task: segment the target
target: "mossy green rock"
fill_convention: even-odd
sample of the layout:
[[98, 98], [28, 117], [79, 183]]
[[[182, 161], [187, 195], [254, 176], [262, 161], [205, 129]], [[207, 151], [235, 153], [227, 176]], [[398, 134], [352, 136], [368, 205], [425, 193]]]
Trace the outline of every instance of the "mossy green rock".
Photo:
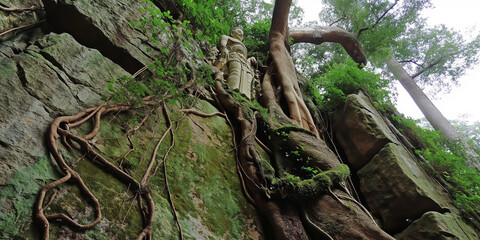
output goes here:
[[360, 169], [372, 159], [374, 155], [378, 153], [383, 146], [390, 142], [398, 143], [397, 139], [386, 123], [384, 119], [378, 111], [372, 104], [368, 96], [361, 91], [357, 94], [352, 94], [347, 96], [344, 107], [335, 113], [335, 118], [334, 127], [338, 142], [345, 151], [348, 161], [354, 169]]
[[47, 127], [52, 119], [46, 110], [46, 105], [28, 93], [23, 86], [18, 75], [18, 70], [16, 62], [10, 58], [0, 56], [0, 123], [0, 173], [0, 185], [6, 184], [8, 180], [16, 171], [30, 166], [36, 162], [36, 160], [45, 154], [45, 148], [43, 144], [43, 137]]
[[[47, 153], [43, 140], [45, 133], [54, 116], [73, 114], [85, 107], [93, 106], [101, 102], [101, 94], [106, 92], [108, 79], [123, 76], [128, 73], [96, 51], [82, 46], [66, 33], [62, 34], [51, 33], [38, 40], [37, 44], [28, 46], [24, 51], [18, 53], [10, 52], [8, 57], [0, 55], [0, 113], [0, 168], [2, 174], [0, 178], [0, 184], [6, 183], [8, 178], [17, 170], [29, 167]], [[11, 49], [6, 46], [1, 46], [5, 49]]]
[[461, 217], [457, 216], [452, 213], [446, 213], [442, 214], [437, 212], [427, 212], [419, 219], [415, 221], [405, 230], [401, 233], [395, 236], [396, 239], [401, 240], [474, 240], [479, 239], [479, 235], [475, 231], [475, 230], [464, 222]]
[[358, 171], [358, 175], [360, 179], [360, 187], [370, 209], [375, 217], [379, 218], [383, 228], [388, 232], [394, 233], [406, 227], [408, 223], [416, 219], [420, 218], [422, 214], [428, 211], [443, 211], [444, 208], [451, 207], [449, 201], [441, 187], [434, 182], [422, 169], [421, 167], [403, 147], [389, 142], [365, 167]]

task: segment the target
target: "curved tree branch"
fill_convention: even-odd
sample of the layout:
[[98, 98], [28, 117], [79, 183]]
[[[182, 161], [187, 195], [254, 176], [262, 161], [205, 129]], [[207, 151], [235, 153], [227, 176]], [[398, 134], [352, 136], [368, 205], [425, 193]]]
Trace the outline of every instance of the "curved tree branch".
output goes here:
[[339, 22], [344, 20], [347, 19], [347, 16], [344, 14], [342, 17], [329, 24], [329, 26], [332, 26]]
[[293, 38], [293, 43], [310, 43], [319, 45], [325, 42], [333, 42], [341, 44], [354, 61], [360, 64], [366, 65], [367, 62], [365, 53], [360, 43], [354, 34], [344, 30], [337, 27], [317, 26], [316, 27], [302, 28], [295, 28], [290, 30], [289, 38]]

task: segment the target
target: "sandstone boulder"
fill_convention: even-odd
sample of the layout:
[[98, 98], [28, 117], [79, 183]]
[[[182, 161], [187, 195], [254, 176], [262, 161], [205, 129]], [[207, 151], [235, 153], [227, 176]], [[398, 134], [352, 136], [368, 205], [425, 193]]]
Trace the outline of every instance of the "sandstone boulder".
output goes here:
[[421, 217], [426, 211], [445, 211], [445, 208], [449, 207], [449, 203], [442, 189], [423, 171], [421, 167], [403, 147], [389, 142], [365, 167], [358, 171], [358, 175], [360, 179], [360, 187], [368, 205], [374, 216], [378, 218], [382, 226], [387, 232], [394, 233], [399, 231], [406, 227], [410, 222]]
[[372, 104], [369, 98], [362, 91], [357, 94], [352, 94], [347, 97], [344, 107], [337, 112], [335, 118], [335, 123], [334, 127], [336, 136], [339, 143], [344, 150], [348, 161], [354, 169], [360, 169], [372, 159], [374, 155], [378, 153], [387, 143], [391, 142], [398, 143], [397, 139], [376, 108]]
[[472, 240], [479, 239], [478, 234], [459, 217], [452, 213], [446, 213], [442, 214], [437, 212], [427, 212], [419, 219], [415, 221], [405, 230], [400, 234], [396, 235], [396, 240], [452, 240], [456, 239], [463, 240]]

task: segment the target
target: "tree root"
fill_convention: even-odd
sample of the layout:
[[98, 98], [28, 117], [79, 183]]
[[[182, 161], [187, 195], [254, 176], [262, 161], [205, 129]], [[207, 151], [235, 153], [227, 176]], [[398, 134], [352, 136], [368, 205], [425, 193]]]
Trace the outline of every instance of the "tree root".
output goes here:
[[317, 225], [311, 221], [306, 210], [304, 206], [300, 206], [301, 210], [301, 215], [309, 230], [313, 232], [313, 233], [317, 238], [315, 239], [324, 240], [333, 240], [333, 239], [330, 235]]
[[[245, 175], [248, 179], [248, 176], [245, 171], [239, 163], [238, 157], [238, 150], [237, 152], [238, 147], [236, 142], [235, 133], [234, 129], [232, 124], [228, 118], [227, 114], [219, 112], [216, 112], [208, 114], [200, 112], [194, 109], [182, 109], [181, 111], [184, 113], [190, 114], [194, 114], [201, 117], [208, 117], [219, 116], [224, 117], [227, 121], [231, 129], [232, 133], [234, 148], [236, 151], [235, 155], [237, 172], [239, 176], [243, 192], [244, 192], [245, 196], [250, 203], [254, 206], [255, 206], [255, 202], [246, 189], [244, 177]], [[252, 134], [253, 134], [253, 127], [252, 130], [249, 135], [245, 136], [242, 140], [241, 142], [243, 142], [246, 138]], [[258, 143], [264, 145], [255, 137], [260, 143]], [[253, 180], [249, 179], [255, 184], [256, 184]], [[260, 188], [258, 185], [256, 186]]]
[[19, 30], [25, 29], [37, 26], [46, 21], [47, 20], [40, 20], [42, 21], [38, 21], [38, 22], [26, 25], [24, 25], [16, 27], [13, 28], [0, 33], [0, 37], [9, 33], [12, 32]]
[[[155, 162], [157, 152], [161, 144], [166, 136], [170, 131], [172, 127], [171, 123], [169, 121], [169, 125], [168, 127], [157, 143], [153, 151], [152, 156], [150, 162], [147, 167], [144, 174], [142, 179], [140, 183], [142, 184], [140, 185], [144, 185], [147, 183], [147, 179], [149, 176], [151, 170]], [[166, 113], [165, 107], [164, 110]]]
[[216, 112], [208, 114], [206, 113], [200, 112], [194, 109], [182, 109], [180, 110], [182, 113], [189, 114], [193, 114], [202, 117], [206, 118], [215, 116], [219, 116], [225, 118], [226, 116], [225, 114], [220, 112]]
[[[380, 228], [373, 217], [367, 209], [359, 202], [354, 198], [350, 196], [350, 194], [347, 195], [349, 196], [344, 196], [340, 195], [337, 197], [347, 200], [351, 201], [358, 205], [365, 214], [373, 221], [374, 225]], [[341, 185], [344, 191], [348, 193], [346, 187]]]
[[[176, 222], [179, 232], [179, 240], [183, 240], [183, 235], [182, 228], [179, 222], [178, 216], [174, 205], [169, 187], [167, 175], [166, 158], [165, 156], [163, 164], [164, 176], [165, 184], [169, 201], [174, 215], [174, 218]], [[169, 149], [171, 149], [173, 146], [175, 142], [174, 133], [172, 127], [172, 123], [168, 114], [165, 104], [163, 106], [165, 115], [167, 119], [169, 127], [169, 131], [171, 135], [171, 144]]]
[[44, 10], [44, 7], [42, 6], [36, 6], [32, 5], [31, 7], [25, 8], [14, 8], [4, 7], [1, 5], [0, 4], [0, 9], [1, 11], [10, 12], [16, 12], [31, 11]]
[[[119, 112], [131, 109], [131, 106], [125, 105], [107, 105], [104, 103], [97, 107], [86, 109], [72, 116], [66, 116], [58, 117], [51, 123], [47, 138], [48, 147], [58, 166], [65, 175], [61, 178], [44, 186], [40, 192], [34, 207], [35, 213], [35, 219], [41, 228], [41, 239], [49, 239], [49, 222], [55, 220], [60, 220], [76, 230], [86, 230], [91, 228], [100, 222], [102, 216], [100, 208], [100, 204], [98, 200], [84, 183], [79, 174], [68, 166], [61, 155], [58, 150], [57, 143], [57, 139], [64, 139], [76, 144], [77, 148], [90, 157], [95, 164], [105, 169], [121, 181], [132, 186], [137, 193], [147, 202], [145, 227], [136, 239], [151, 239], [151, 234], [154, 214], [155, 210], [153, 200], [149, 192], [144, 190], [142, 185], [121, 169], [111, 163], [95, 151], [92, 146], [88, 141], [94, 137], [98, 132], [100, 125], [100, 117], [110, 112], [119, 111]], [[60, 213], [56, 213], [45, 215], [44, 211], [54, 199], [55, 194], [52, 195], [45, 205], [44, 203], [46, 193], [50, 190], [68, 181], [70, 181], [75, 184], [90, 203], [94, 209], [95, 219], [87, 224], [80, 224], [67, 215]], [[69, 131], [72, 127], [78, 126], [89, 119], [93, 119], [93, 128], [90, 133], [82, 137], [76, 135]]]

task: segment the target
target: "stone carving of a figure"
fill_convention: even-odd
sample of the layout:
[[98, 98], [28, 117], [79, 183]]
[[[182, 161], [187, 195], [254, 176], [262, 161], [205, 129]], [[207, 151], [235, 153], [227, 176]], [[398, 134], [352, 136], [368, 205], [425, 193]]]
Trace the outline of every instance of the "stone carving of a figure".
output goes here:
[[233, 90], [237, 90], [242, 94], [249, 99], [253, 98], [251, 93], [253, 81], [255, 76], [255, 69], [254, 67], [257, 63], [254, 57], [247, 59], [247, 50], [244, 44], [242, 43], [243, 39], [243, 30], [239, 27], [233, 27], [230, 32], [230, 36], [224, 35], [221, 36], [217, 47], [220, 49], [220, 62], [227, 63], [223, 66], [218, 66], [220, 70], [224, 71], [228, 75], [227, 82], [228, 86]]

